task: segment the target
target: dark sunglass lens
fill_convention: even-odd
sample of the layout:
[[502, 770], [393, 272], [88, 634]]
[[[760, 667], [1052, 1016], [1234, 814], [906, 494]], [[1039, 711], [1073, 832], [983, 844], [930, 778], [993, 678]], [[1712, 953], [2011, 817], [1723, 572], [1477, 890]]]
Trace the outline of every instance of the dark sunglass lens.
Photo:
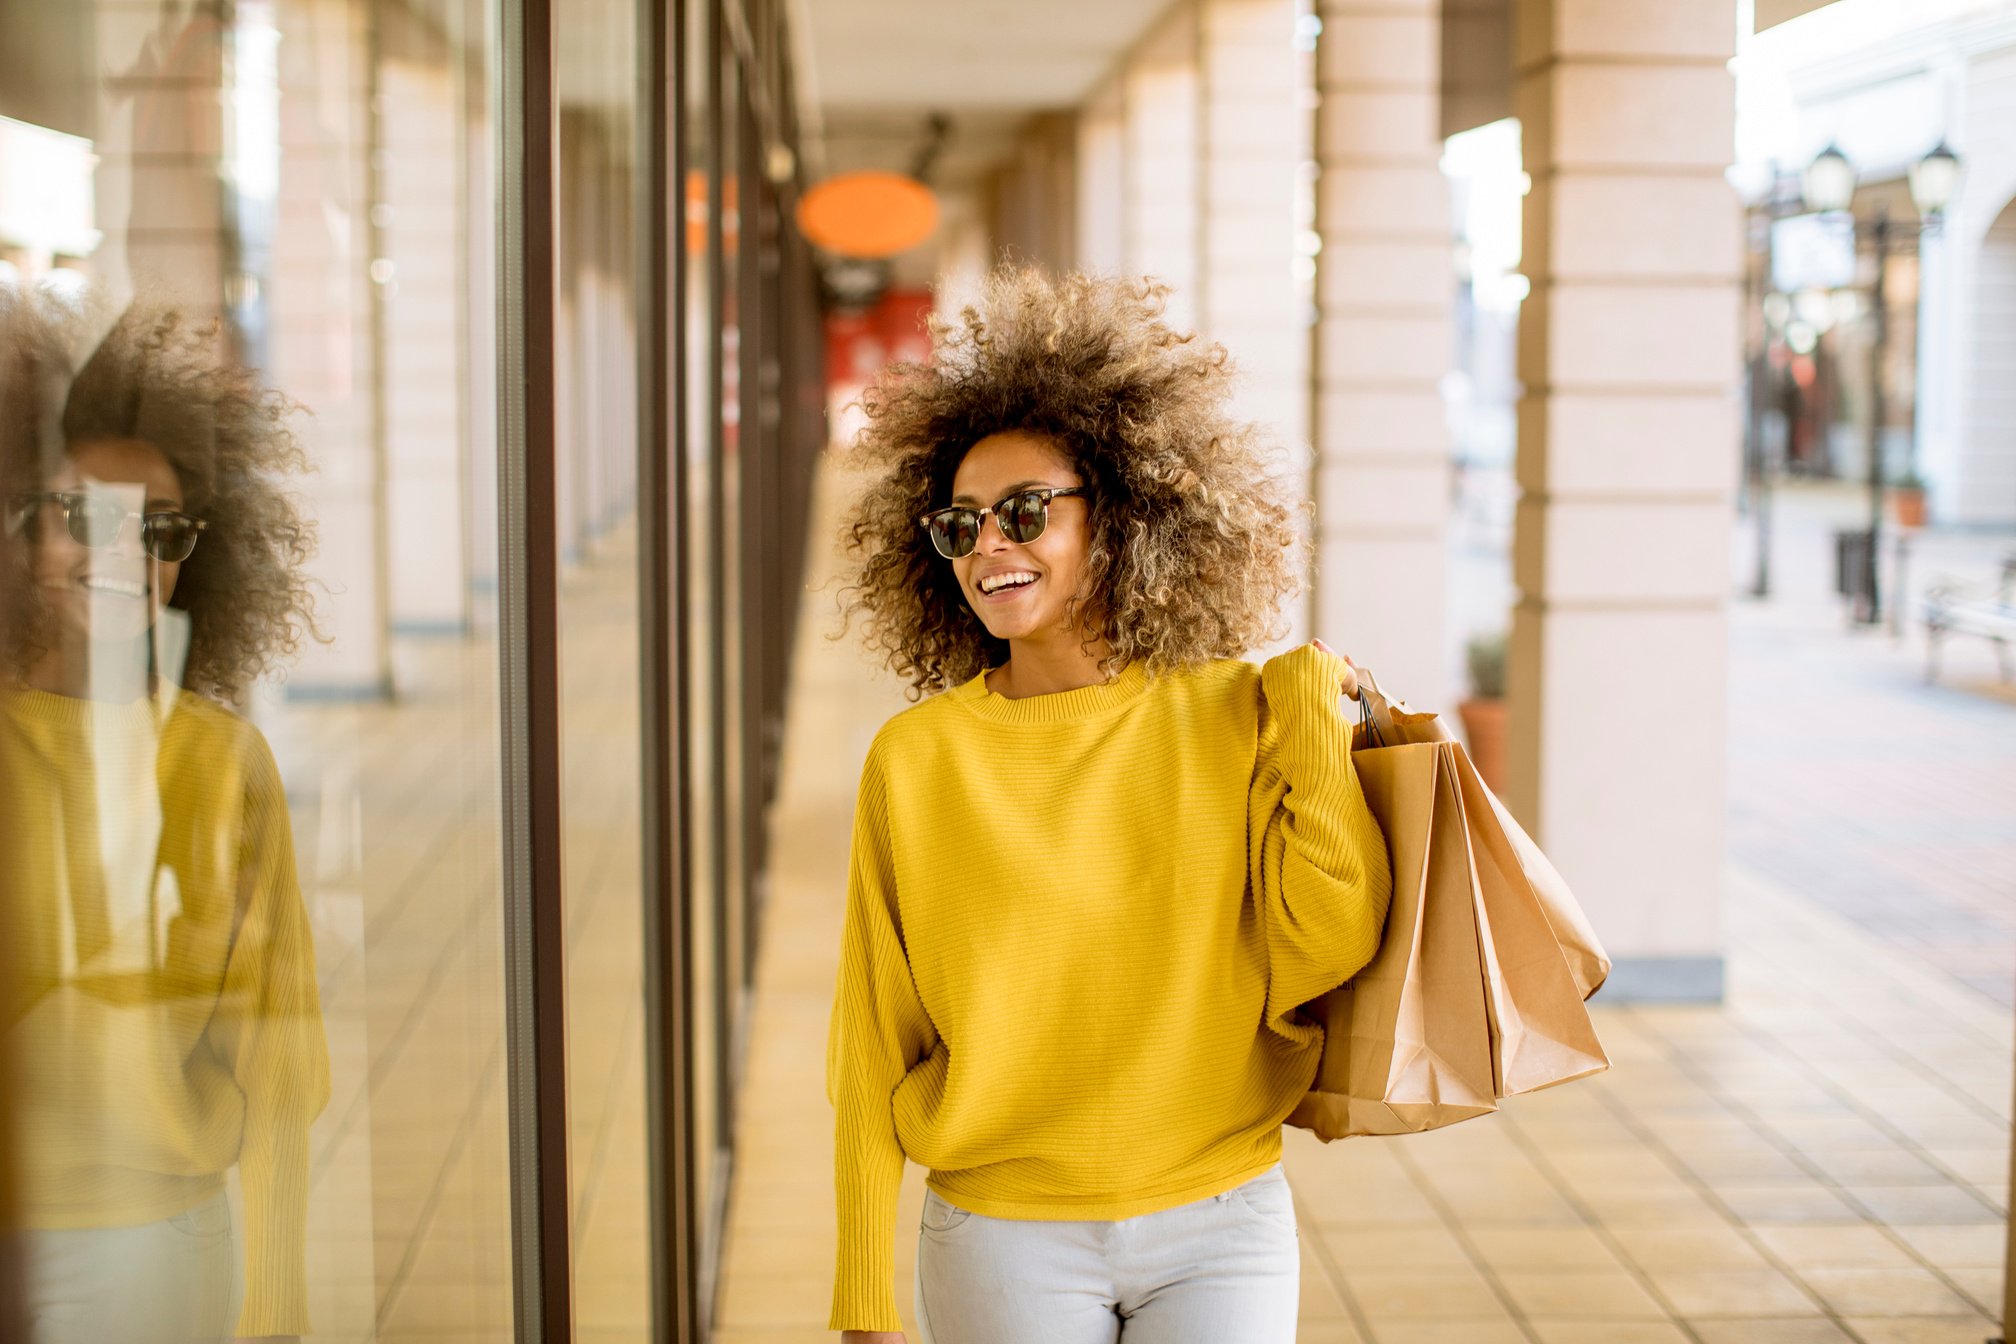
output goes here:
[[960, 558], [972, 552], [978, 536], [977, 517], [972, 510], [958, 509], [943, 512], [934, 516], [931, 523], [931, 531], [934, 543], [940, 553], [948, 558]]
[[1047, 520], [1046, 502], [1043, 496], [1034, 492], [1026, 492], [1009, 497], [997, 509], [997, 516], [1008, 539], [1018, 543], [1026, 543], [1041, 535]]
[[104, 547], [115, 541], [128, 512], [116, 501], [82, 496], [69, 502], [68, 526], [73, 539], [80, 544], [92, 548]]
[[143, 537], [148, 554], [160, 561], [175, 562], [186, 560], [193, 551], [199, 535], [199, 529], [193, 521], [176, 515], [151, 515], [143, 522]]

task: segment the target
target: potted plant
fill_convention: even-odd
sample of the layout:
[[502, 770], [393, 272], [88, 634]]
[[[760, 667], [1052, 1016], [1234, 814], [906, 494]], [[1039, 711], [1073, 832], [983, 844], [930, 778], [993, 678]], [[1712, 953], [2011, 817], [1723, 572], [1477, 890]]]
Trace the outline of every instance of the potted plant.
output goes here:
[[1496, 793], [1503, 792], [1506, 750], [1506, 718], [1505, 687], [1507, 635], [1502, 631], [1472, 638], [1465, 647], [1471, 694], [1457, 706], [1471, 758], [1486, 786]]
[[1920, 528], [1926, 524], [1925, 483], [1912, 468], [1907, 469], [1891, 483], [1890, 493], [1893, 516], [1899, 527]]

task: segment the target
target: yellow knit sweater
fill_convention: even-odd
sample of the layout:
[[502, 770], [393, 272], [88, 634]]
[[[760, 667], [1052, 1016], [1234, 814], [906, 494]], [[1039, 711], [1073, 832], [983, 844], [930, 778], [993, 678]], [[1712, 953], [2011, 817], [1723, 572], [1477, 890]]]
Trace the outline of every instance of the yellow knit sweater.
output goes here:
[[236, 1330], [245, 1336], [307, 1332], [304, 1246], [309, 1126], [328, 1096], [329, 1078], [310, 930], [298, 887], [285, 798], [270, 749], [252, 725], [194, 694], [177, 695], [164, 715], [151, 700], [116, 705], [22, 690], [0, 690], [0, 762], [9, 803], [0, 822], [8, 958], [0, 1016], [17, 1085], [12, 1094], [22, 1218], [29, 1228], [97, 1228], [153, 1222], [190, 1209], [219, 1193], [233, 1164], [241, 1171], [245, 1221], [237, 1233], [246, 1268], [246, 1298]]
[[1305, 645], [1264, 665], [1226, 659], [1149, 679], [1138, 662], [1106, 684], [1009, 701], [975, 678], [893, 717], [871, 744], [857, 799], [841, 960], [828, 1049], [828, 1093], [836, 1109], [837, 1272], [829, 1329], [899, 1330], [892, 1263], [895, 1208], [905, 1157], [931, 1168], [928, 1185], [955, 1205], [997, 1218], [1114, 1220], [1162, 1210], [1231, 1189], [1279, 1160], [1280, 1126], [1314, 1078], [1323, 1031], [1296, 1008], [1350, 978], [1375, 953], [1391, 891], [1386, 847], [1350, 764], [1342, 658]]

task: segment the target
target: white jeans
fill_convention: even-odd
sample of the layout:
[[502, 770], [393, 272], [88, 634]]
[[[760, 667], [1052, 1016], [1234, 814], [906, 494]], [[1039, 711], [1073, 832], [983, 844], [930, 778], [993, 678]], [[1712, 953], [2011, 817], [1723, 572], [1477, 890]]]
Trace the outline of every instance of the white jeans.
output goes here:
[[228, 1198], [223, 1192], [193, 1209], [158, 1222], [126, 1227], [27, 1231], [23, 1238], [30, 1340], [35, 1344], [214, 1344], [233, 1338], [241, 1280]]
[[1290, 1188], [1279, 1164], [1232, 1191], [1160, 1212], [1117, 1221], [1008, 1220], [960, 1209], [928, 1190], [919, 1236], [915, 1313], [925, 1344], [1187, 1344], [1293, 1344], [1299, 1303], [1299, 1240]]

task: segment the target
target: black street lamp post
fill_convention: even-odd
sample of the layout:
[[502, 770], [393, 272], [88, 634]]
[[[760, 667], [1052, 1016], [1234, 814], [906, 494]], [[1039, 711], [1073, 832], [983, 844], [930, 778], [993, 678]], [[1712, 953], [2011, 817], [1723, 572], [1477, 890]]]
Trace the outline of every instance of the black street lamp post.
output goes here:
[[[1766, 194], [1748, 208], [1753, 220], [1762, 224], [1755, 246], [1762, 257], [1756, 294], [1760, 311], [1755, 350], [1750, 361], [1750, 380], [1745, 455], [1747, 501], [1755, 528], [1755, 551], [1750, 596], [1762, 599], [1770, 595], [1771, 511], [1771, 463], [1764, 432], [1765, 418], [1776, 392], [1771, 378], [1769, 296], [1773, 293], [1775, 260], [1773, 226], [1781, 220], [1809, 211], [1800, 193], [1788, 189], [1799, 181], [1795, 175], [1781, 173], [1773, 160]], [[1786, 408], [1788, 432], [1791, 409]]]
[[1874, 625], [1881, 621], [1878, 556], [1886, 481], [1882, 436], [1886, 416], [1885, 373], [1889, 328], [1886, 287], [1888, 261], [1893, 252], [1909, 255], [1919, 250], [1921, 239], [1937, 233], [1958, 182], [1961, 161], [1943, 141], [1910, 169], [1910, 190], [1920, 217], [1911, 221], [1894, 221], [1881, 201], [1868, 221], [1857, 219], [1851, 211], [1857, 171], [1838, 146], [1829, 145], [1807, 168], [1804, 181], [1806, 204], [1815, 211], [1843, 216], [1856, 245], [1867, 241], [1876, 263], [1870, 294], [1872, 325], [1869, 414], [1865, 432], [1869, 515], [1867, 531], [1853, 538], [1845, 557], [1851, 582], [1852, 616], [1857, 624]]

